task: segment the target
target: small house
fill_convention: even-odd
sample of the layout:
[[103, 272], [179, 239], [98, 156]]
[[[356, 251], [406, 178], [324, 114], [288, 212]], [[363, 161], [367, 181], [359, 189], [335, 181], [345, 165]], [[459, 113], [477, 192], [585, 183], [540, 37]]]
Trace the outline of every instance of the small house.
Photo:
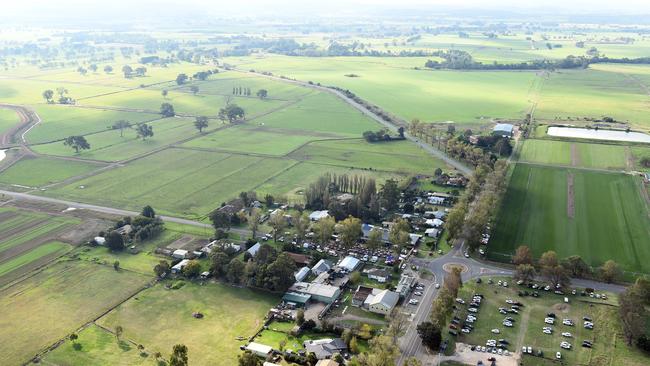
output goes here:
[[347, 346], [345, 342], [340, 338], [331, 339], [309, 340], [304, 342], [303, 345], [305, 349], [307, 354], [314, 353], [317, 359], [321, 360], [325, 359], [329, 359], [333, 357], [333, 355], [339, 353], [339, 354], [343, 353], [347, 351]]
[[393, 311], [398, 302], [400, 297], [398, 293], [388, 290], [383, 290], [377, 294], [368, 296], [364, 304], [368, 309], [371, 312], [379, 314], [388, 315]]
[[432, 238], [437, 238], [439, 235], [439, 230], [434, 228], [429, 228], [425, 230], [425, 235]]
[[268, 357], [272, 352], [273, 351], [272, 347], [263, 344], [252, 342], [245, 347], [245, 349], [249, 351], [253, 354], [264, 358]]
[[324, 272], [328, 272], [332, 267], [333, 266], [332, 262], [329, 261], [324, 259], [322, 259], [313, 266], [315, 267], [312, 267], [311, 272], [315, 274], [315, 275], [319, 275]]
[[373, 268], [368, 271], [368, 278], [376, 281], [380, 283], [386, 283], [390, 278], [390, 274], [387, 270], [378, 268]]

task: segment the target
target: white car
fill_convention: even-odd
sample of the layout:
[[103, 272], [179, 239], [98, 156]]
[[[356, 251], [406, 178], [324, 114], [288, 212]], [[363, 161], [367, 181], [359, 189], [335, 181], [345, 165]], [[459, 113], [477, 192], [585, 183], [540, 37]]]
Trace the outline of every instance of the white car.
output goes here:
[[478, 311], [478, 309], [474, 308], [469, 308], [468, 311], [473, 313], [477, 313]]
[[533, 347], [529, 346], [527, 348], [527, 353], [532, 354], [532, 348]]
[[469, 258], [470, 256], [468, 252], [465, 252], [464, 254], [465, 258]]
[[545, 318], [545, 323], [548, 324], [554, 324], [554, 319], [552, 318]]
[[510, 299], [506, 299], [505, 301], [506, 303], [511, 305], [515, 303], [514, 301]]
[[458, 297], [455, 301], [460, 304], [465, 304], [465, 301], [459, 298]]
[[503, 350], [499, 348], [498, 350], [497, 348], [497, 352], [500, 356], [501, 355], [503, 354]]
[[481, 347], [481, 352], [486, 352], [486, 347], [482, 346]]
[[562, 357], [560, 352], [558, 352], [560, 351], [556, 352], [556, 359], [561, 359]]
[[564, 332], [563, 331], [562, 336], [565, 337], [571, 338], [572, 336], [573, 335], [569, 332]]
[[510, 322], [504, 322], [503, 325], [507, 327], [513, 327], [513, 324]]
[[560, 345], [561, 348], [566, 349], [571, 349], [571, 344], [567, 342], [562, 342]]
[[409, 299], [409, 304], [414, 305], [416, 305], [420, 302], [416, 299], [411, 299], [410, 301]]
[[572, 326], [574, 325], [573, 321], [570, 319], [563, 319], [563, 325]]
[[552, 334], [552, 331], [548, 329], [543, 329], [543, 333], [546, 334], [550, 334], [548, 335]]
[[467, 328], [462, 328], [461, 331], [463, 333], [470, 333], [470, 330]]
[[440, 284], [438, 283], [436, 283], [435, 286], [436, 289], [439, 289], [440, 288]]
[[413, 295], [418, 296], [422, 296], [422, 292], [417, 291], [413, 293], [415, 294]]
[[492, 329], [491, 332], [494, 334], [499, 334], [500, 332], [500, 330], [495, 328], [496, 329]]
[[503, 287], [508, 287], [508, 282], [503, 282]]

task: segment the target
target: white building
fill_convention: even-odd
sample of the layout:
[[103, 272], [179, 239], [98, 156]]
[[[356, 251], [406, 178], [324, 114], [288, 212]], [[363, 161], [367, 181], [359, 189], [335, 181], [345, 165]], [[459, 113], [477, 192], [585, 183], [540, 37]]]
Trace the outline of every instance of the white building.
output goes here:
[[178, 263], [171, 268], [171, 273], [178, 273], [182, 272], [183, 268], [189, 263], [189, 259], [184, 259]]
[[318, 221], [329, 216], [328, 210], [323, 210], [321, 211], [316, 211], [312, 212], [309, 216], [309, 219], [312, 221]]
[[246, 346], [246, 350], [247, 350], [256, 355], [260, 357], [264, 357], [265, 358], [270, 355], [273, 350], [272, 347], [263, 344], [252, 342]]
[[95, 239], [94, 240], [97, 245], [105, 245], [105, 241], [106, 241], [104, 237], [98, 236], [93, 238]]
[[374, 295], [374, 293], [368, 296], [363, 305], [371, 312], [379, 314], [388, 315], [393, 311], [399, 300], [399, 294], [395, 292], [388, 290], [383, 290]]
[[248, 253], [253, 257], [256, 255], [259, 250], [261, 246], [261, 244], [259, 243], [257, 243], [251, 247], [247, 250], [247, 254]]
[[179, 259], [184, 259], [188, 257], [188, 253], [190, 253], [186, 250], [180, 249], [176, 249], [172, 254], [172, 257]]
[[324, 272], [328, 272], [332, 267], [332, 263], [330, 261], [323, 259], [322, 259], [314, 265], [311, 270], [315, 275], [319, 275]]
[[359, 266], [360, 262], [360, 260], [352, 256], [346, 256], [345, 258], [340, 261], [337, 265], [337, 266], [350, 272], [354, 271]]
[[294, 277], [297, 282], [301, 282], [302, 281], [307, 277], [310, 272], [310, 269], [307, 267], [301, 267], [294, 275]]

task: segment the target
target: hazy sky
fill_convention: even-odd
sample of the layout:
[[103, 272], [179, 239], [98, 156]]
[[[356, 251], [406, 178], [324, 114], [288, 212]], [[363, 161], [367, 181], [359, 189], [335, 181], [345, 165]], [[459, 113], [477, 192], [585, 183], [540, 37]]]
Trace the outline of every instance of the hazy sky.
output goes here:
[[527, 13], [534, 11], [562, 14], [628, 14], [633, 15], [650, 14], [650, 0], [471, 0], [226, 0], [74, 0], [0, 0], [3, 5], [1, 17], [11, 16], [29, 19], [46, 18], [51, 19], [71, 17], [96, 16], [103, 20], [110, 20], [110, 17], [122, 18], [136, 15], [175, 14], [183, 15], [198, 14], [209, 16], [239, 16], [309, 14], [316, 16], [321, 15], [360, 15], [389, 10], [406, 10], [419, 9], [426, 13], [439, 13], [454, 9], [489, 10], [493, 11], [502, 10]]

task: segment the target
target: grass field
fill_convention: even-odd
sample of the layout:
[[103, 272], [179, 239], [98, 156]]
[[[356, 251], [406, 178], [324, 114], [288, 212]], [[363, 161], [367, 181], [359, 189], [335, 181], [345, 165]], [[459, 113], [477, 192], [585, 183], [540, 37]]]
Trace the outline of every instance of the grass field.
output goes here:
[[7, 109], [0, 109], [0, 136], [11, 129], [19, 123], [19, 119], [15, 111]]
[[[427, 58], [338, 57], [328, 58], [315, 58], [276, 56], [269, 55], [265, 57], [234, 58], [227, 61], [243, 68], [271, 72], [305, 81], [319, 82], [324, 85], [333, 85], [350, 90], [367, 100], [407, 120], [418, 118], [425, 121], [451, 121], [467, 123], [481, 123], [493, 118], [520, 118], [524, 116], [528, 107], [528, 93], [535, 77], [534, 72], [465, 72], [414, 70], [415, 67], [423, 68]], [[349, 78], [345, 74], [356, 74], [360, 77]]]
[[536, 109], [535, 118], [552, 121], [558, 118], [565, 120], [569, 118], [574, 120], [586, 117], [597, 118], [608, 116], [620, 121], [628, 122], [636, 128], [642, 128], [647, 130], [650, 126], [646, 118], [650, 108], [647, 103], [648, 93], [640, 86], [639, 82], [621, 73], [603, 71], [598, 69], [587, 69], [583, 70], [566, 70], [550, 73], [548, 79], [544, 83], [539, 102]]
[[[581, 255], [587, 263], [597, 266], [609, 259], [617, 261], [627, 271], [650, 273], [650, 267], [644, 259], [650, 256], [650, 220], [647, 206], [639, 190], [639, 178], [626, 175], [534, 166], [518, 164], [515, 169], [490, 241], [488, 254], [492, 259], [509, 260], [501, 254], [511, 255], [518, 245], [528, 245], [536, 256], [547, 250], [555, 250], [561, 258], [576, 254]], [[573, 193], [569, 194], [568, 181], [573, 178]]]
[[3, 360], [8, 364], [20, 364], [26, 362], [43, 349], [76, 330], [80, 326], [100, 315], [141, 287], [148, 281], [148, 277], [125, 271], [116, 271], [110, 267], [97, 265], [80, 261], [58, 263], [14, 285], [0, 289], [0, 304], [6, 315], [0, 318], [0, 349], [3, 354]]
[[[192, 365], [228, 365], [236, 363], [239, 346], [245, 343], [234, 339], [239, 336], [250, 337], [260, 328], [264, 314], [280, 299], [275, 296], [257, 293], [251, 290], [235, 288], [219, 284], [207, 284], [202, 286], [188, 282], [179, 290], [168, 290], [162, 285], [155, 286], [140, 293], [137, 297], [126, 302], [99, 320], [99, 324], [112, 330], [118, 324], [124, 328], [124, 338], [142, 344], [151, 352], [161, 351], [166, 359], [174, 344], [182, 343], [188, 347], [189, 361]], [[205, 315], [202, 319], [194, 319], [191, 314], [198, 311]], [[93, 362], [103, 363], [101, 358]]]
[[90, 162], [61, 160], [47, 157], [39, 157], [37, 158], [24, 158], [0, 174], [0, 183], [11, 184], [33, 187], [39, 187], [61, 181], [66, 179], [93, 171], [102, 167], [104, 165]]
[[126, 366], [135, 365], [158, 365], [153, 356], [149, 354], [142, 356], [136, 346], [125, 341], [118, 342], [113, 334], [94, 324], [93, 324], [78, 333], [78, 339], [75, 346], [72, 342], [67, 341], [52, 351], [47, 354], [41, 362], [41, 364], [50, 366], [81, 365], [122, 365]]
[[16, 257], [0, 264], [0, 277], [27, 264], [38, 260], [44, 257], [63, 254], [72, 248], [69, 244], [58, 242], [52, 242], [40, 246]]
[[[525, 141], [521, 153], [520, 160], [523, 161], [543, 164], [605, 169], [622, 170], [633, 167], [631, 162], [628, 161], [628, 157], [632, 154], [631, 148], [623, 145], [614, 145], [570, 142], [547, 140], [538, 140], [530, 139]], [[648, 151], [644, 147], [638, 147], [642, 151]]]
[[[544, 353], [544, 358], [525, 356], [524, 365], [541, 365], [552, 364], [556, 351], [561, 351], [564, 364], [571, 365], [579, 365], [602, 366], [614, 364], [637, 365], [645, 365], [648, 358], [635, 348], [627, 347], [624, 342], [616, 306], [601, 304], [587, 297], [568, 295], [570, 303], [565, 305], [563, 297], [548, 292], [540, 291], [540, 297], [517, 297], [517, 291], [524, 289], [515, 285], [507, 288], [490, 285], [485, 280], [482, 284], [470, 283], [465, 284], [458, 296], [468, 301], [473, 293], [480, 293], [484, 295], [478, 315], [479, 320], [475, 324], [475, 329], [471, 333], [459, 335], [458, 340], [469, 344], [484, 345], [487, 339], [505, 339], [510, 342], [509, 351], [516, 352], [523, 346], [531, 346], [535, 354], [540, 348]], [[506, 299], [521, 301], [524, 305], [519, 315], [510, 314], [515, 320], [514, 327], [510, 328], [502, 326], [503, 315], [498, 312], [499, 307], [508, 307]], [[552, 326], [554, 330], [552, 335], [543, 334], [544, 320], [548, 312], [554, 312], [557, 316], [556, 324]], [[582, 324], [582, 316], [592, 317], [595, 325], [593, 330], [583, 329]], [[573, 344], [572, 350], [563, 350], [558, 346], [563, 339]], [[589, 349], [579, 346], [584, 339], [594, 341], [594, 347]], [[572, 319], [577, 326], [564, 326], [561, 321], [565, 318]], [[459, 317], [463, 319], [466, 313], [466, 307], [462, 306]], [[562, 332], [571, 332], [573, 337], [564, 339]], [[500, 329], [499, 335], [490, 333], [493, 328]]]

